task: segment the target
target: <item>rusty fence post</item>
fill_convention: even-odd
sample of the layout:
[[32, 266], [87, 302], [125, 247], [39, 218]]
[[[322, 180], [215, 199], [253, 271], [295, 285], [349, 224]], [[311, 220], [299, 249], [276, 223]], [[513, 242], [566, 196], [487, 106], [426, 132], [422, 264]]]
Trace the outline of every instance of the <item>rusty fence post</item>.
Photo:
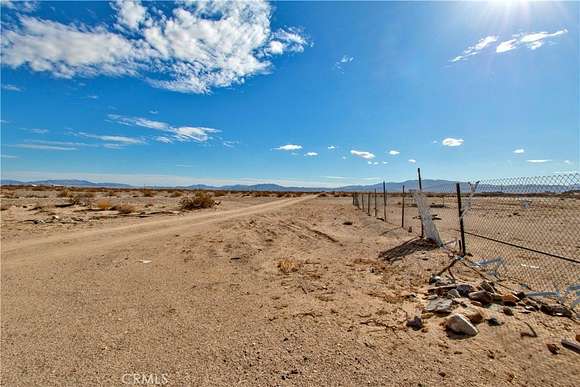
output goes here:
[[[420, 168], [417, 168], [418, 180], [418, 185], [420, 193], [422, 193], [422, 185], [421, 172]], [[419, 216], [419, 217], [421, 221], [421, 238], [425, 237], [424, 236], [424, 228], [423, 224], [420, 213]]]
[[386, 194], [387, 196], [386, 189], [386, 184], [384, 180], [383, 183], [383, 202], [384, 208], [383, 207], [384, 220], [386, 223], [387, 219], [387, 201]]
[[405, 209], [405, 187], [403, 184], [402, 189], [402, 212], [401, 223], [401, 227], [404, 228]]
[[367, 209], [367, 215], [370, 216], [371, 214], [371, 208], [370, 210], [371, 204], [371, 193], [369, 190], [368, 194]]
[[377, 217], [377, 191], [375, 188], [374, 193], [374, 215], [376, 219]]

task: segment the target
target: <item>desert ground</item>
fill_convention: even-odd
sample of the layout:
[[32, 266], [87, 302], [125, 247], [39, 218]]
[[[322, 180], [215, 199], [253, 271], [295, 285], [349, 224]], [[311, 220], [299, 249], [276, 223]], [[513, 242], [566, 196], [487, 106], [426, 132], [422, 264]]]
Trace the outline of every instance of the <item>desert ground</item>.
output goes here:
[[[472, 316], [478, 333], [472, 336], [458, 334], [446, 329], [447, 313], [431, 313], [425, 308], [448, 288], [445, 282], [430, 284], [430, 278], [450, 263], [450, 256], [396, 223], [384, 222], [353, 207], [351, 198], [338, 195], [221, 193], [214, 207], [184, 212], [178, 204], [188, 192], [123, 190], [98, 190], [76, 200], [75, 193], [33, 188], [2, 189], [1, 234], [1, 384], [7, 386], [104, 386], [135, 384], [144, 379], [126, 379], [126, 375], [155, 375], [148, 384], [184, 386], [364, 386], [458, 386], [576, 386], [580, 378], [579, 354], [561, 344], [562, 338], [578, 344], [580, 326], [574, 317], [547, 314], [524, 302], [502, 302], [515, 290], [512, 283], [492, 283], [502, 301], [484, 305], [465, 296], [451, 300], [453, 311]], [[458, 263], [452, 273], [457, 282], [481, 288], [485, 275]], [[408, 323], [419, 315], [421, 327]]]

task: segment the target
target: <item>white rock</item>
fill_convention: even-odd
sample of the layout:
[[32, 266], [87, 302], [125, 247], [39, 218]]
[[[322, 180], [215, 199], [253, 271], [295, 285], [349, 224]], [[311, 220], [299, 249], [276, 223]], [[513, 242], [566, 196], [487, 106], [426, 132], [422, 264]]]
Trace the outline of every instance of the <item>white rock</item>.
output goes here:
[[446, 322], [446, 328], [456, 333], [464, 334], [470, 336], [474, 336], [478, 334], [478, 330], [469, 320], [469, 319], [462, 315], [457, 313], [447, 317]]

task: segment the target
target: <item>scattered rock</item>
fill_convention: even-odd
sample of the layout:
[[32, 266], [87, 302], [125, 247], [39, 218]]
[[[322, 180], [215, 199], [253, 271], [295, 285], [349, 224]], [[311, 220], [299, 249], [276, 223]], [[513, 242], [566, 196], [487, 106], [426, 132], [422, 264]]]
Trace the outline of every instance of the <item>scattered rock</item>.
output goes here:
[[559, 353], [560, 348], [555, 344], [551, 343], [547, 343], [546, 345], [548, 349], [551, 353], [555, 355]]
[[538, 303], [532, 299], [530, 298], [525, 298], [523, 301], [524, 304], [526, 309], [536, 311], [540, 309], [540, 307]]
[[506, 293], [501, 295], [501, 300], [504, 305], [514, 306], [521, 300], [514, 295], [510, 293]]
[[477, 328], [470, 322], [468, 318], [460, 314], [453, 314], [447, 318], [445, 323], [446, 329], [450, 330], [456, 333], [463, 334], [469, 336], [474, 336], [478, 334]]
[[412, 318], [413, 319], [408, 319], [406, 323], [406, 326], [411, 328], [415, 330], [418, 330], [422, 328], [423, 327], [422, 318], [419, 316], [417, 315]]
[[480, 285], [480, 288], [492, 294], [496, 292], [494, 285], [487, 281], [482, 281]]
[[475, 287], [469, 284], [461, 284], [457, 285], [456, 289], [459, 293], [461, 296], [466, 297], [471, 293], [476, 291]]
[[545, 313], [553, 316], [572, 317], [572, 313], [570, 310], [563, 306], [558, 304], [542, 304], [540, 310]]
[[493, 302], [493, 298], [492, 294], [484, 290], [480, 291], [478, 291], [469, 293], [468, 297], [472, 300], [474, 300], [479, 302], [484, 305], [487, 305]]
[[499, 326], [503, 325], [503, 322], [502, 322], [494, 316], [486, 320], [488, 324], [488, 325], [493, 326]]
[[433, 284], [437, 283], [441, 281], [441, 277], [440, 276], [432, 275], [429, 280], [429, 284]]
[[475, 324], [478, 324], [482, 322], [484, 318], [481, 312], [478, 310], [472, 308], [470, 309], [466, 309], [463, 313], [470, 321], [471, 322]]
[[428, 312], [431, 312], [443, 314], [447, 314], [451, 313], [453, 309], [453, 305], [452, 300], [443, 298], [437, 298], [435, 299], [430, 301], [426, 308], [424, 309]]
[[579, 354], [580, 354], [580, 345], [571, 341], [566, 339], [562, 339], [561, 342], [561, 343], [564, 347], [573, 351]]
[[233, 256], [235, 257], [231, 257], [230, 260], [241, 260], [241, 257], [237, 256]]
[[502, 308], [502, 312], [507, 315], [509, 316], [513, 316], [514, 314], [513, 310], [509, 307], [506, 306]]
[[479, 307], [483, 307], [483, 304], [477, 301], [472, 300], [470, 301], [472, 305]]
[[343, 225], [353, 225], [353, 222], [351, 221], [345, 221], [344, 220]]
[[447, 292], [447, 297], [453, 299], [458, 298], [462, 297], [461, 296], [457, 289], [453, 289]]

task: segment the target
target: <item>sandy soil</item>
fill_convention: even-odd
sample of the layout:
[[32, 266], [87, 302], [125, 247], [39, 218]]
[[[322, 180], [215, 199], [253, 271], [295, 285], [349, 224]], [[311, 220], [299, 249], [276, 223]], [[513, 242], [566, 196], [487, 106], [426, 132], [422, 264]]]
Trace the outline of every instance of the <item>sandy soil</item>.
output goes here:
[[[350, 198], [304, 196], [299, 198], [224, 197], [219, 209], [188, 213], [94, 219], [73, 224], [23, 222], [13, 208], [2, 212], [1, 311], [2, 385], [124, 385], [126, 374], [155, 375], [167, 385], [311, 385], [391, 385], [420, 386], [461, 385], [574, 386], [580, 379], [579, 355], [559, 345], [561, 338], [573, 339], [579, 330], [576, 320], [513, 308], [513, 317], [501, 312], [499, 304], [477, 309], [486, 317], [496, 316], [504, 325], [478, 324], [479, 334], [469, 339], [448, 334], [442, 325], [443, 317], [425, 315], [424, 328], [416, 331], [404, 326], [408, 317], [422, 310], [427, 302], [429, 277], [449, 263], [449, 257], [400, 228], [365, 215], [352, 207]], [[453, 274], [460, 279], [477, 283], [480, 279], [467, 269], [458, 268]], [[284, 274], [277, 265], [283, 260], [294, 263], [294, 270]], [[550, 342], [558, 345], [561, 351], [555, 356], [546, 347]], [[539, 337], [521, 336], [530, 330], [529, 323]]]

